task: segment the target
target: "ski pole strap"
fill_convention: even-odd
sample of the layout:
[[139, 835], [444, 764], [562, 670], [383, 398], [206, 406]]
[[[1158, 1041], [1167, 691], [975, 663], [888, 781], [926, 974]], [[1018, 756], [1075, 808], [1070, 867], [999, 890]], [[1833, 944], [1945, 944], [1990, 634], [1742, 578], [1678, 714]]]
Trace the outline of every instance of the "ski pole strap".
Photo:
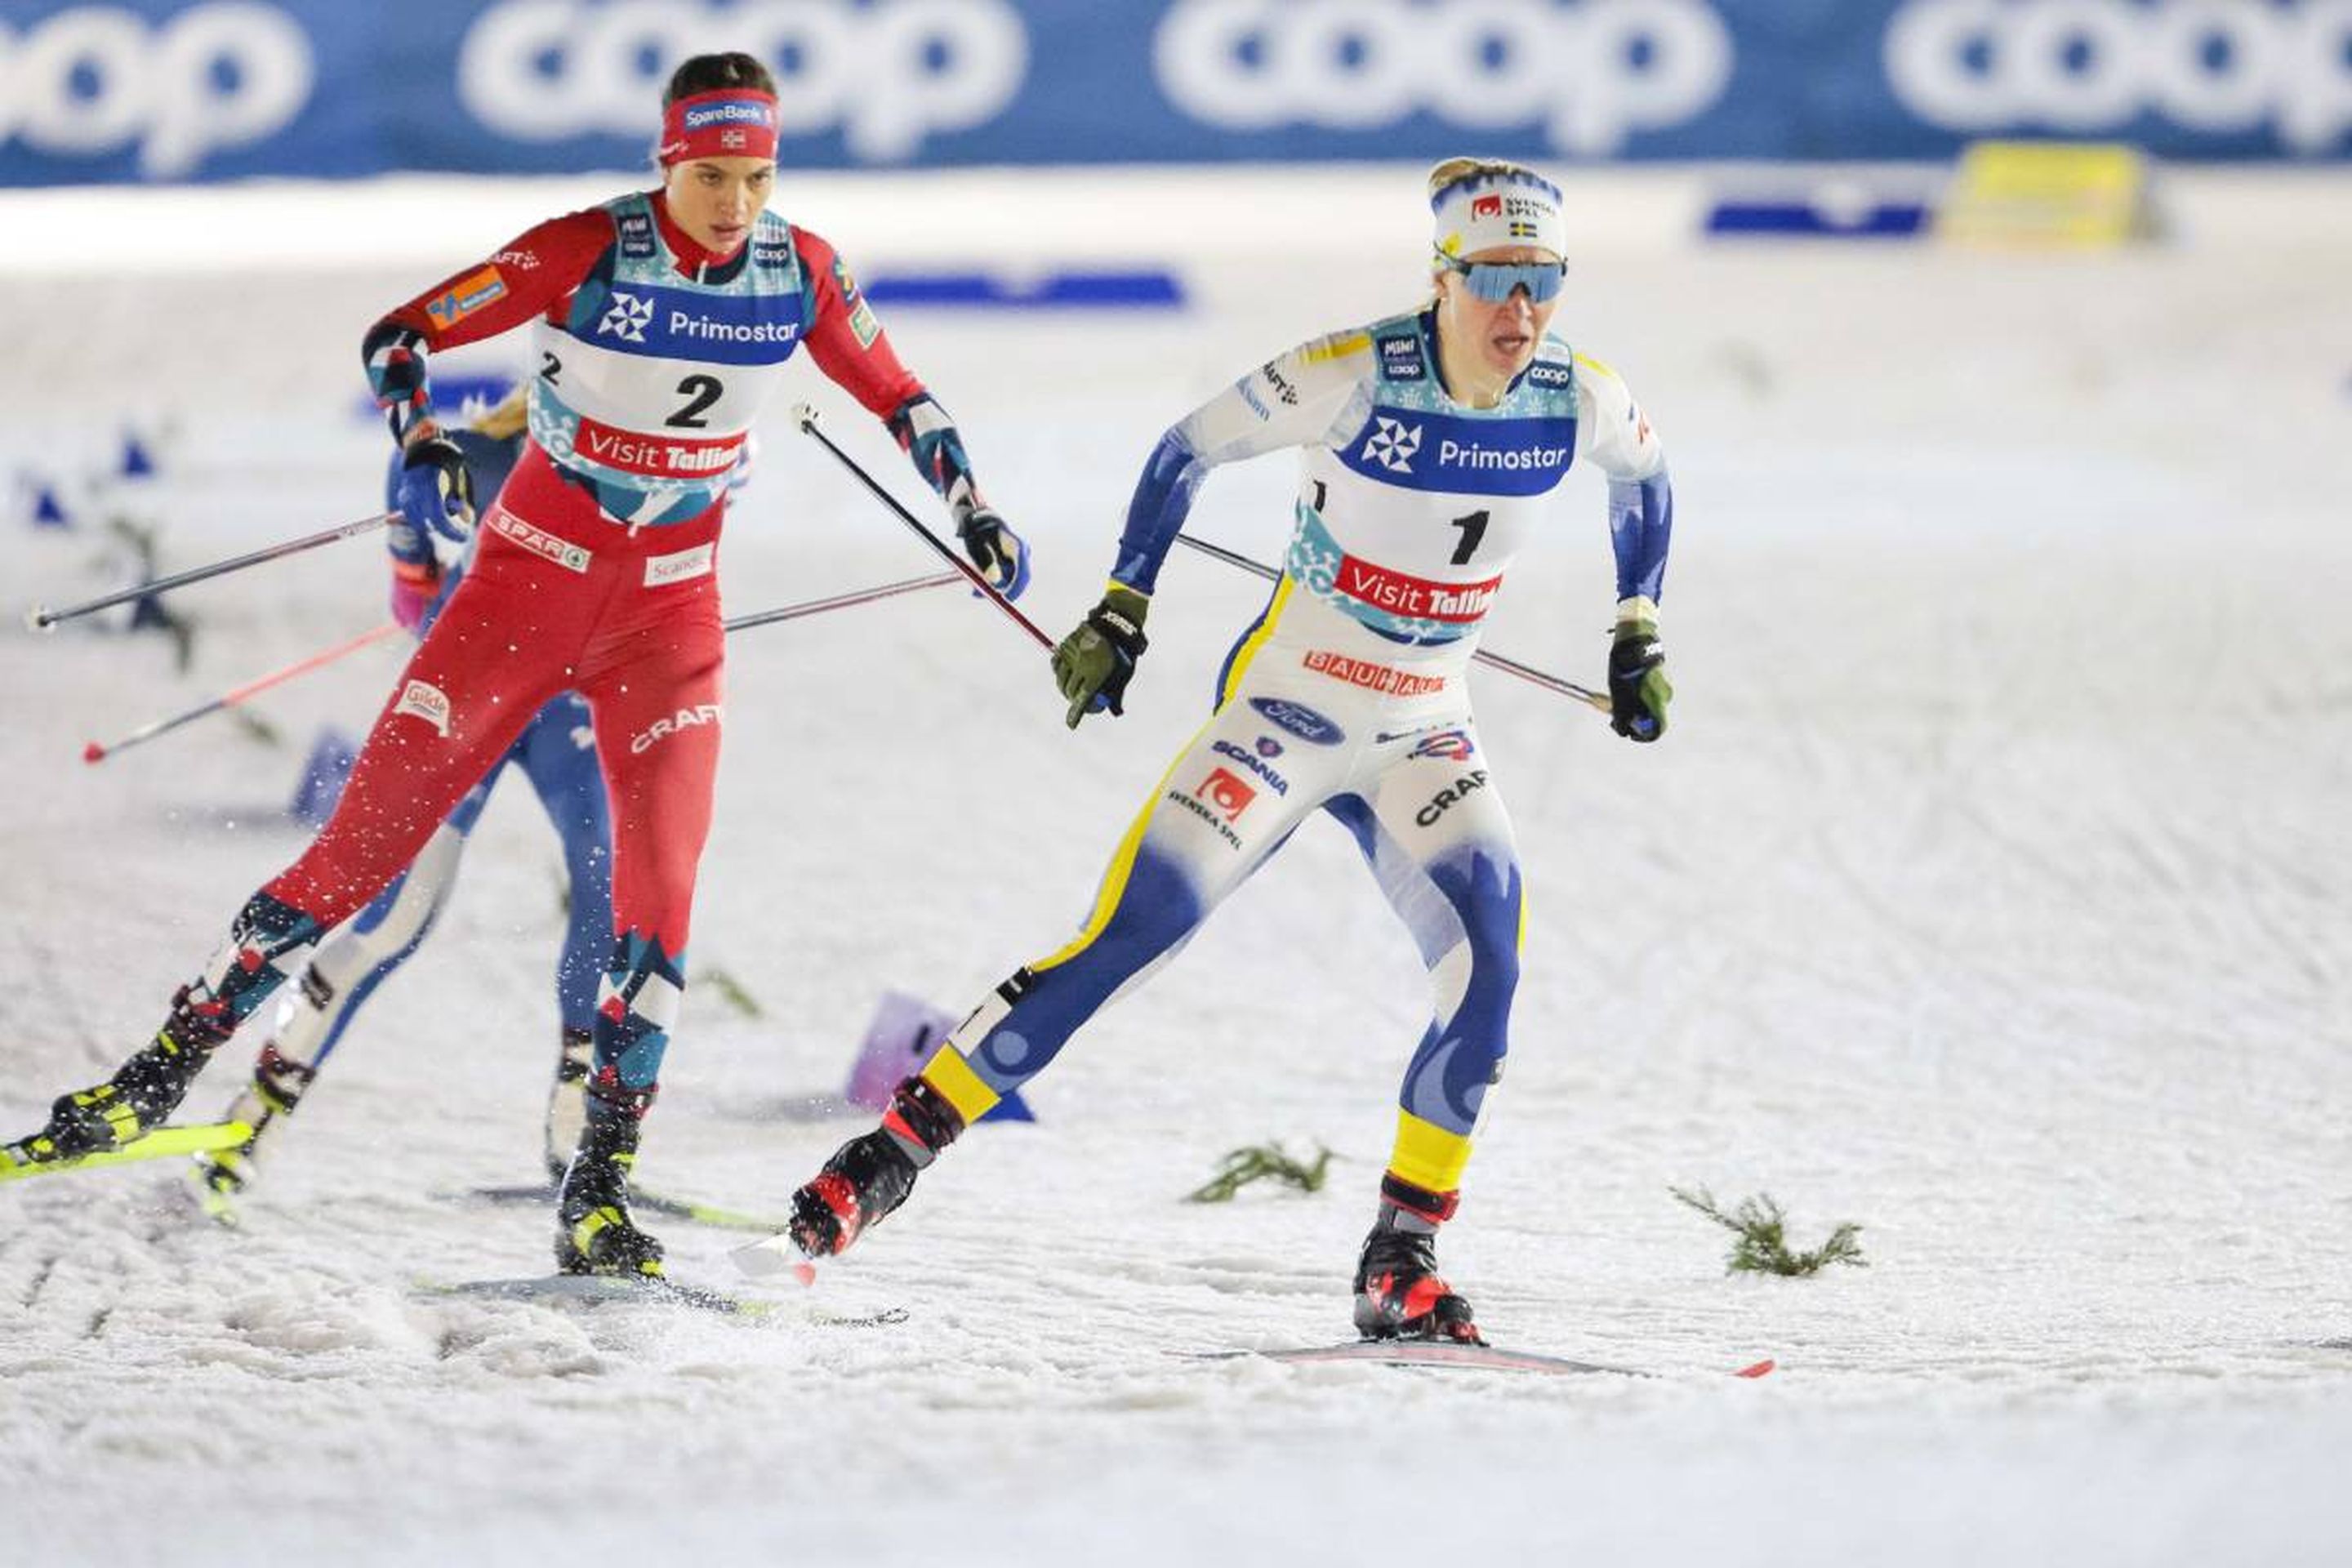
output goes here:
[[1051, 651], [1055, 643], [975, 568], [920, 521], [817, 427], [817, 412], [806, 403], [793, 406], [793, 416], [798, 427], [819, 443], [871, 493], [977, 590], [1043, 648]]
[[[1550, 690], [1582, 702], [1607, 715], [1612, 709], [1607, 694], [1591, 689], [1517, 660], [1481, 648], [1474, 651], [1473, 661], [1495, 668]], [[1266, 581], [1277, 581], [1281, 574], [1275, 569], [1244, 555], [1179, 531], [1176, 541], [1210, 557], [1248, 572]]]
[[244, 569], [382, 528], [401, 515], [396, 511], [387, 511], [213, 563], [151, 581], [58, 611], [37, 605], [26, 616], [30, 629], [41, 630], [95, 611]]

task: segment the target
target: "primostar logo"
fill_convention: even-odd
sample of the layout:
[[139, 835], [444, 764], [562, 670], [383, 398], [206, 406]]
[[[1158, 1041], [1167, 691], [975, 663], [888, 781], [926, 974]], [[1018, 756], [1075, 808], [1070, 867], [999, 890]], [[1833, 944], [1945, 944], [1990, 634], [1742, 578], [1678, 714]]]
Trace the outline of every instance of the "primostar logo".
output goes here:
[[646, 329], [652, 320], [655, 307], [653, 301], [625, 290], [614, 289], [611, 296], [611, 303], [596, 330], [599, 335], [610, 335], [630, 342], [644, 343]]
[[1407, 427], [1401, 421], [1383, 416], [1374, 416], [1374, 433], [1366, 438], [1363, 456], [1393, 472], [1409, 474], [1412, 471], [1412, 461], [1421, 445], [1423, 427], [1418, 425]]

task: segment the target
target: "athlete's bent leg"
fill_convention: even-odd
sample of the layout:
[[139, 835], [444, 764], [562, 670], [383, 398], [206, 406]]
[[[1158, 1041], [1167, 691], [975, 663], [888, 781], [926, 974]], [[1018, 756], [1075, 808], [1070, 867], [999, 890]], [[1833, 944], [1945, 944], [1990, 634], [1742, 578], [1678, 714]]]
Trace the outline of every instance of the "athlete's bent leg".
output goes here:
[[26, 1163], [49, 1162], [108, 1149], [153, 1129], [168, 1118], [213, 1052], [297, 970], [327, 931], [356, 912], [409, 864], [445, 816], [509, 744], [560, 679], [566, 647], [559, 637], [534, 637], [533, 602], [516, 594], [512, 571], [486, 551], [413, 655], [373, 724], [333, 815], [299, 859], [249, 899], [205, 968], [175, 994], [170, 1013], [152, 1038], [105, 1083], [59, 1098], [44, 1130], [11, 1147], [12, 1156]]
[[254, 1131], [242, 1146], [195, 1155], [193, 1167], [199, 1198], [216, 1219], [233, 1220], [230, 1202], [257, 1177], [261, 1142], [281, 1118], [290, 1116], [358, 1012], [380, 985], [415, 953], [433, 928], [454, 889], [467, 837], [488, 797], [491, 779], [473, 788], [427, 842], [413, 864], [361, 912], [327, 937], [290, 985], [281, 989], [250, 1079], [226, 1110], [224, 1120], [243, 1121]]
[[585, 1085], [583, 1128], [558, 1198], [557, 1264], [566, 1272], [657, 1276], [663, 1271], [661, 1244], [635, 1223], [626, 1201], [645, 1116], [657, 1092], [661, 1066], [682, 1005], [695, 873], [709, 831], [720, 733], [723, 644], [717, 597], [707, 580], [650, 588], [603, 639], [579, 684], [591, 707], [613, 822], [613, 947], [598, 995], [593, 1070]]
[[1370, 794], [1341, 796], [1329, 808], [1354, 833], [1383, 891], [1409, 929], [1429, 970], [1434, 996], [1433, 1016], [1404, 1075], [1395, 1144], [1381, 1183], [1376, 1221], [1360, 1254], [1355, 1281], [1354, 1322], [1364, 1335], [1478, 1339], [1469, 1304], [1438, 1274], [1434, 1253], [1437, 1230], [1454, 1215], [1476, 1121], [1507, 1051], [1508, 1014], [1517, 977], [1525, 892], [1510, 826], [1466, 721], [1434, 747], [1421, 736], [1414, 751], [1382, 770]]
[[1164, 774], [1113, 855], [1089, 917], [1073, 942], [1014, 973], [973, 1011], [916, 1076], [900, 1086], [880, 1128], [844, 1146], [795, 1197], [793, 1235], [812, 1258], [835, 1255], [905, 1201], [917, 1174], [968, 1124], [1049, 1065], [1075, 1032], [1108, 1001], [1139, 984], [1174, 956], [1221, 901], [1277, 848], [1328, 782], [1314, 776], [1307, 759], [1273, 765], [1258, 747], [1265, 726], [1244, 707], [1228, 703]]
[[554, 975], [559, 1023], [559, 1057], [543, 1124], [545, 1161], [551, 1183], [561, 1182], [584, 1125], [584, 1093], [593, 1061], [597, 995], [613, 943], [612, 827], [606, 792], [595, 745], [592, 714], [584, 699], [569, 691], [547, 704], [519, 742], [515, 753], [559, 836], [567, 872], [569, 918]]

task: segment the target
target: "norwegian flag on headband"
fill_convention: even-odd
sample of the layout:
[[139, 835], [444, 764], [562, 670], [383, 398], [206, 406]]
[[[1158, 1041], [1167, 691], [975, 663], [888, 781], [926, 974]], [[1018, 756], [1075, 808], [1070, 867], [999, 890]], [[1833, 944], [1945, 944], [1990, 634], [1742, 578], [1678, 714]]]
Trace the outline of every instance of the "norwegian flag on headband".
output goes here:
[[702, 157], [736, 156], [774, 158], [779, 138], [778, 101], [772, 96], [745, 89], [727, 89], [680, 99], [666, 109], [658, 160], [666, 165]]

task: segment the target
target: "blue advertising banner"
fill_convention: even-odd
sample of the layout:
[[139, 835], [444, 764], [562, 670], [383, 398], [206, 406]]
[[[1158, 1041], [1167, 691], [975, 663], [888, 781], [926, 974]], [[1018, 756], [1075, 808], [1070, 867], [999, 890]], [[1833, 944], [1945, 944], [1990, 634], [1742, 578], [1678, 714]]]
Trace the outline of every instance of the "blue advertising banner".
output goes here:
[[740, 47], [771, 61], [779, 78], [788, 164], [833, 166], [1422, 158], [1464, 149], [1571, 163], [1634, 159], [1896, 159], [1945, 157], [1973, 137], [2043, 136], [2128, 140], [2162, 157], [2341, 159], [2352, 154], [2352, 0], [405, 0], [382, 6], [341, 0], [0, 0], [0, 184], [216, 180], [262, 175], [333, 176], [400, 170], [567, 174], [643, 164], [669, 65], [697, 50]]

